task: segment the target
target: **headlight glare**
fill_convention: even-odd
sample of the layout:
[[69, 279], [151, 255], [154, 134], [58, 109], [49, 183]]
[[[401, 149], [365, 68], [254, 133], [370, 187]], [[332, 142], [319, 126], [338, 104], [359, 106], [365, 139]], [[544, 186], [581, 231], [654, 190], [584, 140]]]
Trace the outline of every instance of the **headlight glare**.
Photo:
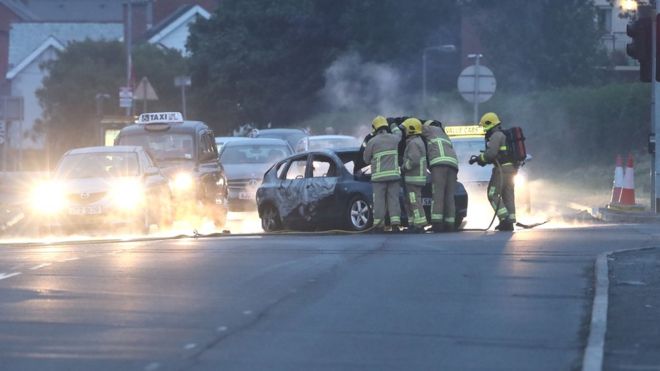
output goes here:
[[516, 188], [523, 188], [526, 186], [527, 180], [525, 176], [521, 174], [516, 174], [514, 178], [514, 183]]
[[176, 174], [170, 183], [173, 190], [179, 192], [191, 190], [193, 188], [194, 182], [192, 175], [190, 173], [182, 172]]
[[66, 207], [67, 203], [65, 190], [63, 185], [60, 183], [52, 181], [37, 184], [31, 191], [30, 200], [32, 210], [38, 213], [46, 215], [52, 215], [61, 211]]
[[121, 180], [113, 183], [111, 189], [110, 195], [112, 200], [112, 204], [117, 208], [122, 210], [129, 211], [134, 210], [144, 204], [144, 190], [142, 184], [136, 180]]

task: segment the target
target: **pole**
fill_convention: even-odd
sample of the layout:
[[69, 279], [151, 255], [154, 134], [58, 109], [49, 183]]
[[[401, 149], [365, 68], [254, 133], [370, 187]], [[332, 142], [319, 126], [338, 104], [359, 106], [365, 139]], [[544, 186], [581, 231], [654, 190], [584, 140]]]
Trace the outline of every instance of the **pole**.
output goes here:
[[[658, 90], [660, 84], [656, 81], [656, 77], [659, 71], [656, 71], [656, 43], [657, 15], [660, 10], [660, 1], [656, 1], [655, 9], [652, 13], [652, 22], [653, 26], [652, 39], [652, 98], [652, 133], [660, 133], [660, 93]], [[657, 214], [660, 210], [660, 198], [658, 198], [660, 194], [660, 170], [658, 167], [660, 164], [660, 151], [657, 150], [657, 143], [656, 148], [652, 157], [652, 161], [653, 175], [652, 180], [651, 209]]]
[[[127, 14], [126, 37], [126, 45], [127, 61], [126, 82], [126, 86], [130, 88], [131, 86], [132, 62], [132, 0], [127, 0]], [[132, 108], [132, 103], [131, 106], [126, 108], [126, 116], [131, 116]]]
[[479, 100], [479, 86], [480, 64], [480, 60], [481, 54], [477, 53], [475, 57], [475, 68], [474, 89], [474, 93], [473, 119], [473, 123], [477, 123], [479, 118], [478, 117], [479, 103], [478, 98]]
[[422, 87], [423, 85], [422, 92], [422, 110], [426, 115], [427, 100], [426, 102], [427, 96], [427, 60], [426, 53], [428, 49], [424, 49], [423, 54], [422, 60], [423, 64], [422, 72], [423, 82]]
[[184, 84], [181, 85], [182, 104], [182, 110], [183, 118], [185, 119], [187, 118], [186, 105], [186, 92], [185, 94], [186, 85]]

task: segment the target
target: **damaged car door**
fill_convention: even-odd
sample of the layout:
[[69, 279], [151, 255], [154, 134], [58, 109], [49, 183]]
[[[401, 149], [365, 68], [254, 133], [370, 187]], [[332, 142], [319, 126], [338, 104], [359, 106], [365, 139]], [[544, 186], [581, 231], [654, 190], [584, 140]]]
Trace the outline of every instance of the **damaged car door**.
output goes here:
[[308, 155], [302, 155], [291, 158], [287, 164], [279, 180], [279, 184], [276, 190], [275, 190], [279, 214], [286, 226], [294, 228], [302, 227], [305, 223], [305, 209], [304, 197], [307, 181], [306, 179], [308, 171]]
[[341, 174], [335, 161], [327, 155], [319, 154], [312, 154], [310, 161], [310, 169], [305, 185], [304, 200], [304, 219], [314, 227], [323, 227], [332, 224], [340, 213], [337, 198], [336, 188]]

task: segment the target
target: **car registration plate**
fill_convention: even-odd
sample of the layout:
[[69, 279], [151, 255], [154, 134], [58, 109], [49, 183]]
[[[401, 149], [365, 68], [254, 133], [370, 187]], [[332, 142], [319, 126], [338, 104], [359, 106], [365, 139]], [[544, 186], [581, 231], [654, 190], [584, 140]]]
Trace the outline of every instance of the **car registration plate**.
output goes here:
[[432, 198], [422, 198], [422, 202], [423, 206], [431, 206], [432, 204]]
[[69, 210], [69, 214], [72, 215], [97, 215], [102, 213], [102, 208], [99, 206], [77, 206], [75, 207], [71, 207]]
[[239, 199], [244, 200], [249, 200], [253, 198], [250, 193], [246, 192], [240, 192], [239, 195]]

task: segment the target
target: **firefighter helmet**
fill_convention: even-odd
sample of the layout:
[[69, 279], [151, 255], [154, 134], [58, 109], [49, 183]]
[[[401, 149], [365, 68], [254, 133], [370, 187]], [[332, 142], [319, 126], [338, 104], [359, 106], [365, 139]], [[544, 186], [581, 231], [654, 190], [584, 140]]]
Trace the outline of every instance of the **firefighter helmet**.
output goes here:
[[489, 131], [490, 130], [501, 123], [500, 119], [499, 118], [496, 113], [490, 112], [483, 115], [479, 123], [479, 124], [485, 131]]
[[422, 124], [419, 119], [413, 118], [409, 118], [403, 122], [403, 125], [406, 132], [406, 135], [417, 135], [421, 134], [422, 130]]
[[378, 116], [373, 119], [372, 124], [372, 132], [376, 133], [379, 129], [388, 128], [388, 123], [386, 118], [382, 116]]

